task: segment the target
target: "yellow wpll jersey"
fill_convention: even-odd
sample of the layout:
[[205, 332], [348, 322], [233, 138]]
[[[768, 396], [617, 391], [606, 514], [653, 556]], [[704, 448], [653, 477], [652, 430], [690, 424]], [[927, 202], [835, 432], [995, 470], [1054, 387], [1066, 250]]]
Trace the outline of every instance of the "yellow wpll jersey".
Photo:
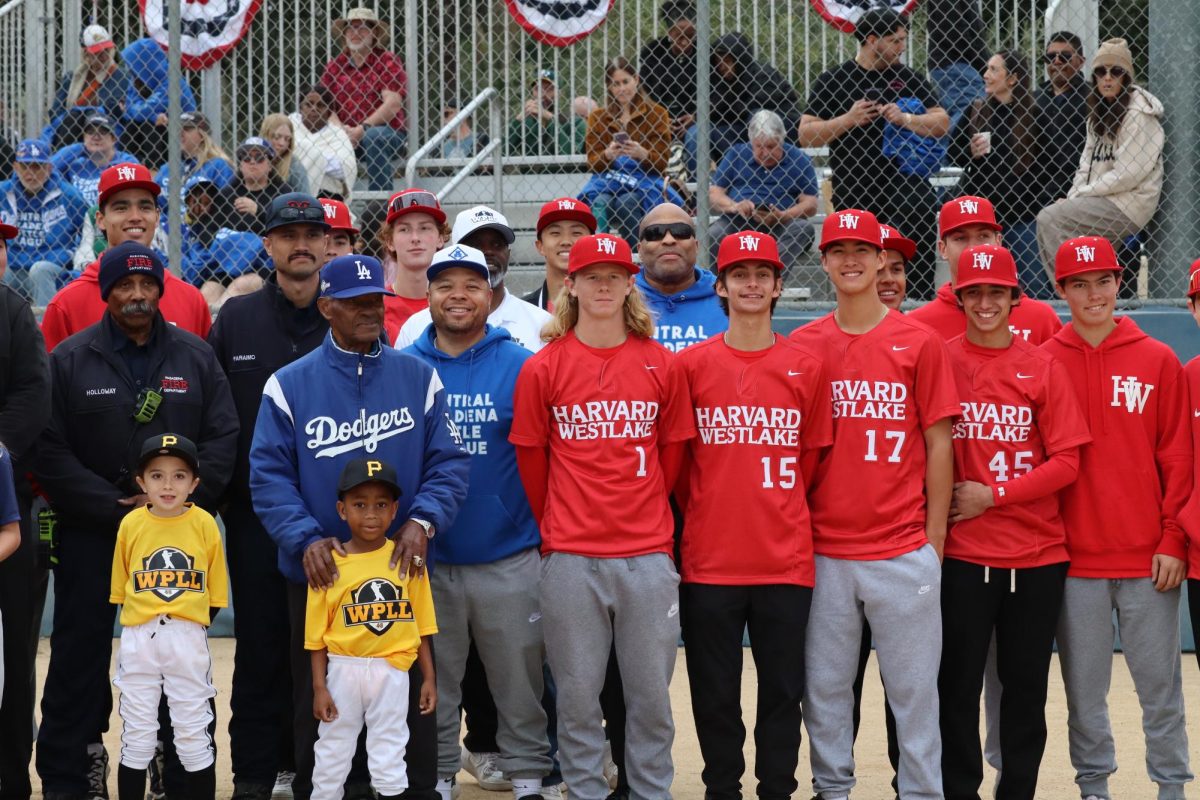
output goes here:
[[142, 624], [162, 614], [193, 621], [206, 626], [210, 624], [210, 607], [224, 608], [228, 603], [228, 577], [220, 534], [214, 518], [206, 511], [189, 503], [183, 513], [174, 517], [157, 517], [144, 507], [132, 511], [121, 522], [114, 551], [109, 602], [122, 605], [120, 620], [123, 626]]
[[305, 630], [305, 648], [309, 650], [327, 649], [331, 655], [386, 658], [394, 667], [407, 671], [416, 659], [421, 637], [436, 634], [437, 628], [428, 576], [399, 579], [398, 569], [388, 566], [393, 547], [386, 545], [372, 552], [344, 555], [332, 553], [339, 577], [331, 588], [324, 590], [309, 589]]

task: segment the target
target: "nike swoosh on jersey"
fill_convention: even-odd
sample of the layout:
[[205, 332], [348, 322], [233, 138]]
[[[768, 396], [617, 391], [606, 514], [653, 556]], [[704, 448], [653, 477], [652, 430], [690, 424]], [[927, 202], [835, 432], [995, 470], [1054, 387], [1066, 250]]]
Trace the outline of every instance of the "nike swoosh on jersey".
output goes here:
[[802, 371], [793, 371], [789, 370], [787, 374], [789, 375], [787, 376], [797, 376], [802, 375], [805, 373]]
[[1034, 377], [1035, 376], [1026, 375], [1018, 372], [1015, 376], [1019, 379], [1030, 379]]
[[654, 370], [658, 368], [656, 365], [644, 365], [646, 370]]
[[910, 346], [897, 346], [893, 345], [892, 350], [897, 352], [909, 349]]

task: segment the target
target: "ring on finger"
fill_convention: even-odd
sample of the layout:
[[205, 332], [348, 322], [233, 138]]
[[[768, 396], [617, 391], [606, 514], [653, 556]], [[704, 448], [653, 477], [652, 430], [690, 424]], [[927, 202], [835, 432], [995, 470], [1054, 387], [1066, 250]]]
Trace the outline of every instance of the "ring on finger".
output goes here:
[[423, 566], [424, 560], [421, 556], [415, 555], [412, 558], [412, 563], [418, 567]]

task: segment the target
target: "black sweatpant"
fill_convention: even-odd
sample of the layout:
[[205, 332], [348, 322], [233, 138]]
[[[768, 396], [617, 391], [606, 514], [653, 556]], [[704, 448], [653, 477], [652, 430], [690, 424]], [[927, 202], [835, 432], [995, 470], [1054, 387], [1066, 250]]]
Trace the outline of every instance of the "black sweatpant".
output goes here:
[[995, 796], [999, 800], [1033, 800], [1047, 735], [1045, 711], [1049, 667], [1068, 566], [1066, 562], [1028, 569], [993, 569], [949, 558], [944, 561], [941, 599], [943, 618], [943, 654], [939, 676], [940, 714], [943, 749], [943, 781], [946, 800], [977, 800], [983, 776], [983, 763], [979, 732], [979, 706], [990, 639], [995, 630], [998, 673], [1002, 689], [999, 722], [1003, 769]]
[[236, 640], [229, 721], [230, 751], [235, 785], [273, 787], [277, 772], [291, 766], [293, 720], [287, 583], [278, 569], [277, 549], [248, 502], [234, 502], [221, 513], [226, 529], [226, 550], [235, 611], [234, 630]]
[[[314, 763], [314, 745], [317, 740], [319, 723], [312, 712], [313, 699], [310, 651], [304, 650], [304, 626], [308, 590], [307, 585], [288, 582], [287, 586], [289, 621], [292, 638], [291, 642], [295, 761], [296, 774], [293, 784], [294, 800], [309, 800], [312, 790], [312, 775]], [[407, 722], [410, 732], [405, 755], [409, 786], [401, 796], [409, 800], [440, 800], [436, 790], [437, 776], [437, 737], [436, 714], [421, 715], [420, 710], [420, 689], [423, 679], [419, 664], [415, 661], [409, 671], [410, 692]], [[365, 727], [360, 734], [347, 785], [364, 783], [369, 780], [366, 763]]]
[[805, 684], [805, 634], [812, 598], [812, 587], [789, 585], [730, 586], [688, 583], [680, 586], [682, 622], [693, 711], [704, 767], [702, 771], [706, 800], [740, 800], [745, 763], [743, 753], [746, 730], [742, 717], [741, 686], [743, 659], [743, 632], [748, 628], [752, 655], [757, 671], [757, 713], [755, 725], [757, 796], [762, 800], [791, 797], [798, 787], [795, 777], [801, 740], [801, 705]]
[[1198, 664], [1200, 664], [1200, 580], [1194, 579], [1187, 579], [1188, 604], [1195, 649], [1195, 654]]

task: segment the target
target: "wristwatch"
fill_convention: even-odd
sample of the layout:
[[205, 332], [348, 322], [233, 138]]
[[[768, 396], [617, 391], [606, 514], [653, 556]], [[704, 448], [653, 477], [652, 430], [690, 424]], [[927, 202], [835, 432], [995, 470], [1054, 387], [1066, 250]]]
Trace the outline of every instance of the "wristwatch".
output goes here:
[[433, 539], [435, 532], [433, 524], [425, 520], [417, 518], [410, 518], [410, 520], [421, 526], [427, 539]]

